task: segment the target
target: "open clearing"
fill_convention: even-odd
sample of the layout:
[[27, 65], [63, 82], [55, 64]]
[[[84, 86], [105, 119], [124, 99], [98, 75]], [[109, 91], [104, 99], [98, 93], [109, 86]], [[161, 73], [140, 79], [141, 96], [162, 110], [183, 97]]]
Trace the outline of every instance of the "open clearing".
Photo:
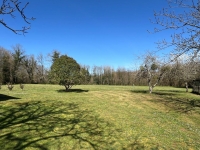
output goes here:
[[81, 85], [75, 86], [68, 92], [63, 91], [64, 87], [56, 85], [25, 85], [24, 91], [20, 90], [19, 85], [15, 85], [14, 90], [9, 92], [5, 84], [0, 91], [0, 146], [2, 150], [15, 150], [28, 149], [32, 150], [37, 149], [45, 150], [86, 149], [173, 149], [200, 149], [200, 96], [189, 93], [185, 93], [185, 89], [168, 87], [156, 87], [153, 94], [147, 94], [148, 87], [126, 86], [111, 86]]

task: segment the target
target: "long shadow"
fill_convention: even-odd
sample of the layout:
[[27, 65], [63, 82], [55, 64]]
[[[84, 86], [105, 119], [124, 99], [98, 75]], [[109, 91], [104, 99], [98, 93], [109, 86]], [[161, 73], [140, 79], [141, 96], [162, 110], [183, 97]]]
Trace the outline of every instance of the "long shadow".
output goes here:
[[[192, 100], [185, 99], [181, 99], [173, 96], [179, 95], [181, 93], [185, 93], [184, 91], [168, 90], [157, 90], [152, 92], [153, 95], [157, 95], [163, 97], [163, 99], [155, 99], [149, 100], [156, 103], [161, 103], [165, 105], [169, 108], [178, 112], [185, 113], [192, 112], [190, 111], [197, 110], [194, 108], [198, 108], [198, 111], [196, 111], [200, 113], [200, 100], [196, 100], [190, 99]], [[142, 90], [133, 90], [130, 92], [137, 93], [148, 94], [148, 91]]]
[[[152, 92], [152, 94], [157, 95], [164, 95], [162, 96], [168, 95], [172, 95], [170, 96], [174, 95], [177, 95], [181, 93], [185, 93], [186, 92], [175, 90], [156, 90]], [[131, 92], [135, 93], [139, 93], [146, 94], [144, 93], [148, 94], [150, 92], [147, 90], [131, 90]]]
[[171, 90], [158, 90], [153, 93], [153, 94], [157, 95], [164, 96], [164, 99], [162, 100], [151, 100], [157, 103], [158, 102], [159, 104], [159, 102], [163, 103], [168, 107], [174, 110], [182, 113], [186, 113], [190, 112], [194, 110], [198, 110], [196, 108], [200, 109], [200, 100], [188, 99], [173, 97], [174, 96], [178, 95], [182, 93], [185, 93], [185, 91]]
[[[35, 101], [31, 102], [24, 102], [26, 103], [19, 102], [13, 103], [10, 105], [4, 106], [0, 106], [0, 146], [2, 150], [11, 150], [36, 149], [40, 150], [59, 149], [92, 149], [96, 150], [109, 149], [146, 149], [144, 143], [141, 143], [138, 137], [129, 145], [122, 143], [118, 139], [124, 130], [118, 129], [110, 123], [102, 119], [93, 112], [86, 109], [80, 109], [79, 105], [75, 103], [68, 103], [60, 101]], [[163, 149], [152, 143], [152, 149]]]
[[6, 101], [12, 99], [21, 99], [19, 98], [10, 96], [2, 94], [0, 94], [0, 101]]
[[135, 93], [139, 93], [143, 94], [150, 93], [146, 90], [131, 90], [131, 92]]
[[75, 89], [68, 89], [67, 91], [63, 89], [58, 90], [56, 91], [60, 93], [65, 92], [65, 93], [68, 92], [73, 92], [77, 93], [88, 92], [89, 90]]
[[169, 108], [178, 112], [185, 113], [191, 112], [194, 111], [198, 113], [200, 113], [200, 100], [189, 100], [176, 98], [170, 97], [162, 99], [154, 99], [150, 101], [157, 103], [161, 103], [165, 105]]
[[73, 103], [69, 103], [50, 101], [36, 101], [34, 102], [20, 103], [16, 103], [9, 106], [0, 106], [0, 145], [1, 149], [6, 150], [14, 149], [19, 150], [33, 148], [44, 150], [51, 149], [106, 149], [111, 148], [115, 142], [114, 134], [116, 133], [116, 129], [109, 123], [103, 120], [96, 115], [92, 112], [87, 110], [81, 110], [78, 104]]
[[176, 90], [174, 89], [175, 90], [162, 89], [156, 89], [156, 91], [165, 92], [170, 92], [181, 93], [185, 93], [185, 91]]
[[169, 92], [157, 91], [153, 91], [153, 93], [151, 94], [162, 96], [174, 96], [179, 94], [174, 92]]

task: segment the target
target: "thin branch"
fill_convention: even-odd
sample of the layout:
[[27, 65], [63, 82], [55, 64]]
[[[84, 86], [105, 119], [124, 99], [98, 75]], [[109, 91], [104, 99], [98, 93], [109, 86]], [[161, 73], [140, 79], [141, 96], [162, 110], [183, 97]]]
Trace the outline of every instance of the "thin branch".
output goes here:
[[[14, 12], [15, 13], [17, 13], [18, 12], [23, 19], [27, 24], [29, 24], [31, 23], [27, 20], [35, 20], [35, 18], [30, 18], [26, 17], [25, 13], [24, 12], [25, 8], [28, 6], [29, 2], [28, 2], [23, 6], [25, 7], [20, 8], [20, 4], [22, 3], [17, 0], [3, 0], [3, 2], [0, 8], [0, 15], [9, 15], [13, 18], [15, 18]], [[24, 34], [27, 33], [27, 32], [30, 28], [30, 26], [25, 26], [21, 28], [23, 29], [15, 29], [6, 24], [6, 23], [2, 18], [0, 21], [0, 25], [1, 23], [2, 25], [16, 34], [20, 34], [20, 33]]]
[[[200, 42], [199, 44], [200, 38], [200, 1], [198, 0], [195, 4], [194, 0], [190, 0], [190, 2], [185, 0], [167, 0], [168, 2], [168, 8], [163, 8], [163, 10], [159, 12], [154, 12], [154, 21], [150, 21], [154, 24], [161, 26], [161, 28], [156, 28], [154, 29], [154, 33], [160, 32], [166, 30], [172, 30], [175, 32], [174, 33], [171, 37], [171, 41], [166, 42], [168, 41], [163, 40], [163, 41], [156, 43], [158, 44], [158, 48], [162, 50], [167, 48], [170, 47], [175, 47], [174, 51], [173, 53], [178, 57], [179, 57], [184, 54], [189, 52], [193, 52], [193, 54], [197, 56], [196, 52], [200, 52]], [[182, 13], [177, 13], [169, 10], [173, 8], [177, 8], [181, 9]]]

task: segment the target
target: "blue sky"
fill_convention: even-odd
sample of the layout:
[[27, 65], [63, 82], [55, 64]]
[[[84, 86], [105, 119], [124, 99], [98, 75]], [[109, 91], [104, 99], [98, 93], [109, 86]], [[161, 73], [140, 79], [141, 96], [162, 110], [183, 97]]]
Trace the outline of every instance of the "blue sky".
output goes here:
[[[156, 26], [148, 20], [154, 18], [153, 11], [158, 11], [167, 6], [166, 0], [32, 0], [21, 0], [23, 5], [28, 1], [31, 2], [25, 10], [27, 17], [35, 17], [36, 21], [31, 21], [31, 28], [25, 36], [15, 34], [11, 31], [0, 25], [0, 46], [1, 46], [7, 49], [12, 49], [12, 46], [18, 44], [22, 45], [27, 55], [33, 54], [36, 56], [40, 54], [46, 55], [56, 49], [62, 53], [74, 58], [79, 63], [83, 65], [111, 66], [115, 68], [119, 67], [132, 68], [138, 61], [136, 58], [148, 50], [156, 50], [156, 42], [166, 37], [166, 33], [150, 34], [146, 30], [152, 30]], [[19, 28], [22, 26], [27, 25], [17, 16], [15, 20], [9, 17], [5, 17], [4, 21], [13, 28]]]

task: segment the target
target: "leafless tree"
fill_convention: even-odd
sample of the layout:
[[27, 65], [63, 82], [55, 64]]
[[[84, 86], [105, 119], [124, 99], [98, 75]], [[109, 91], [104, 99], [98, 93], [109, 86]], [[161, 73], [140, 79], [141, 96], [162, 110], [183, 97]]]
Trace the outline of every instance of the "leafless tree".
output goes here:
[[45, 61], [44, 63], [44, 58], [43, 54], [39, 54], [37, 57], [37, 63], [38, 61], [37, 65], [38, 63], [37, 68], [37, 74], [38, 78], [37, 79], [39, 83], [45, 83], [45, 66], [44, 68], [45, 64], [44, 66]]
[[13, 83], [7, 83], [8, 88], [10, 91], [15, 87], [11, 84]]
[[138, 73], [138, 77], [148, 78], [147, 79], [147, 80], [149, 88], [149, 93], [152, 93], [153, 89], [162, 79], [168, 70], [168, 66], [166, 65], [161, 65], [161, 62], [158, 61], [157, 57], [150, 53], [148, 53], [144, 58], [143, 66], [140, 67], [140, 71]]
[[30, 83], [35, 83], [35, 78], [37, 65], [37, 61], [35, 59], [34, 55], [30, 55], [32, 56], [28, 56], [25, 58], [24, 65], [24, 66], [26, 69]]
[[20, 83], [20, 87], [22, 91], [24, 88], [24, 84]]
[[26, 24], [30, 25], [30, 21], [36, 19], [32, 17], [33, 18], [28, 18], [25, 13], [24, 11], [27, 6], [28, 6], [29, 2], [28, 1], [25, 5], [21, 6], [21, 4], [22, 2], [18, 0], [2, 0], [2, 3], [0, 7], [0, 14], [1, 16], [2, 14], [2, 18], [0, 20], [0, 24], [1, 24], [5, 27], [12, 31], [16, 34], [22, 34], [20, 33], [24, 34], [28, 32], [26, 31], [30, 29], [30, 26], [25, 26], [21, 28], [23, 29], [14, 29], [14, 27], [12, 27], [5, 22], [5, 17], [3, 17], [4, 16], [12, 17], [13, 18], [17, 18], [15, 17], [19, 14], [22, 18]]
[[173, 53], [175, 59], [184, 54], [192, 55], [192, 59], [200, 56], [199, 51], [200, 53], [200, 0], [167, 0], [168, 4], [168, 7], [159, 12], [155, 12], [154, 15], [155, 19], [151, 21], [155, 24], [156, 28], [154, 29], [154, 33], [159, 32], [166, 30], [172, 30], [171, 40], [169, 41], [168, 41], [164, 39], [162, 41], [158, 42], [158, 47], [159, 49], [163, 49], [171, 47], [174, 49], [172, 53]]
[[187, 58], [182, 58], [181, 60], [181, 56], [180, 58], [176, 60], [176, 64], [177, 64], [179, 65], [175, 65], [175, 70], [177, 70], [177, 72], [181, 72], [179, 74], [179, 79], [183, 81], [185, 84], [186, 92], [188, 92], [189, 81], [190, 82], [192, 81], [195, 80], [197, 72], [198, 72], [198, 67], [199, 69], [198, 63], [200, 62], [196, 61], [188, 61]]
[[90, 81], [91, 84], [108, 85], [132, 85], [134, 83], [135, 79], [135, 72], [131, 70], [127, 69], [123, 67], [118, 67], [115, 71], [115, 69], [109, 66], [93, 66], [92, 68], [92, 72], [91, 76]]

